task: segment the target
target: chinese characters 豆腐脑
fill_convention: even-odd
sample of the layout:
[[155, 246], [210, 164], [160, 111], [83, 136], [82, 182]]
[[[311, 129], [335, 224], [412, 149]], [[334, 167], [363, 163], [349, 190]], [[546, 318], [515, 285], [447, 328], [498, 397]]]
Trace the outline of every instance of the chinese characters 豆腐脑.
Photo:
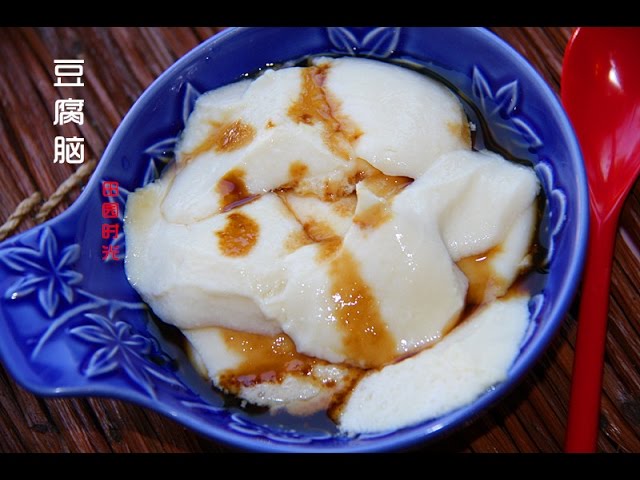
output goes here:
[[[69, 137], [59, 135], [54, 138], [54, 153], [53, 164], [60, 164], [64, 163], [73, 164], [80, 164], [84, 162], [85, 156], [85, 149], [84, 138], [76, 135]], [[54, 72], [56, 81], [52, 84], [56, 87], [84, 87], [83, 77], [84, 73], [84, 59], [54, 59]], [[56, 100], [54, 106], [54, 118], [53, 125], [60, 126], [71, 123], [81, 126], [84, 124], [84, 99], [69, 98]]]

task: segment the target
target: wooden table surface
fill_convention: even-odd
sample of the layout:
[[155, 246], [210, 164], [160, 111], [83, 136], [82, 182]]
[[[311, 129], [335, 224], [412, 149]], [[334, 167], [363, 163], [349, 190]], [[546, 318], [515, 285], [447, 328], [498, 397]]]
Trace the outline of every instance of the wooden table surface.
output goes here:
[[[213, 34], [220, 28], [1, 28], [0, 33], [0, 224], [7, 220], [22, 200], [39, 191], [42, 200], [33, 197], [32, 213], [76, 170], [74, 166], [53, 164], [53, 139], [57, 135], [85, 137], [87, 157], [98, 159], [127, 110], [147, 86], [179, 57]], [[166, 417], [120, 401], [105, 399], [56, 399], [36, 397], [18, 386], [0, 365], [0, 452], [218, 452], [230, 449], [190, 431]], [[537, 366], [511, 394], [468, 427], [435, 444], [421, 448], [425, 451], [502, 452], [560, 452], [563, 444], [576, 328], [576, 302], [556, 338]], [[640, 277], [640, 185], [636, 186], [622, 213], [613, 266], [599, 450], [606, 452], [640, 452]], [[571, 28], [497, 28], [493, 30], [527, 58], [553, 88], [558, 92], [564, 47], [571, 33]], [[85, 102], [85, 125], [52, 126], [54, 102], [66, 92], [52, 85], [53, 59], [85, 57], [85, 86], [80, 93]], [[79, 195], [79, 188], [71, 189], [49, 216], [60, 214]], [[35, 225], [31, 212], [12, 233], [20, 232]]]

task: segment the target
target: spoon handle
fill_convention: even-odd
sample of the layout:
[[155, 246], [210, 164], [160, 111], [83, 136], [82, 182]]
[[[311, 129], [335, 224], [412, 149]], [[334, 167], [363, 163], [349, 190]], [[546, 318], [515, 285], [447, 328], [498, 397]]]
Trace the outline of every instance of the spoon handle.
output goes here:
[[610, 278], [618, 212], [603, 220], [596, 218], [592, 208], [590, 222], [590, 232], [585, 275], [583, 283], [573, 370], [565, 451], [571, 453], [586, 453], [595, 452], [598, 432], [603, 366], [606, 338]]

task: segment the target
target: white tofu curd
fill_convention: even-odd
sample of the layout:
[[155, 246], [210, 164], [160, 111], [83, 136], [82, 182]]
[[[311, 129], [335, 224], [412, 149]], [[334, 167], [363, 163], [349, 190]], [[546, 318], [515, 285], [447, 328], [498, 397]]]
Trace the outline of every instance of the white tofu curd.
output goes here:
[[286, 285], [284, 268], [276, 268], [285, 256], [284, 240], [301, 229], [275, 194], [266, 195], [237, 209], [186, 225], [167, 222], [158, 209], [167, 182], [161, 181], [132, 194], [127, 205], [125, 231], [128, 246], [125, 266], [129, 280], [158, 316], [168, 323], [188, 329], [214, 325], [265, 334], [274, 334], [280, 331], [279, 322], [265, 314], [264, 301], [279, 292]]
[[517, 353], [528, 320], [527, 297], [496, 301], [482, 308], [433, 347], [401, 362], [370, 373], [356, 385], [338, 418], [340, 429], [347, 432], [373, 432], [401, 428], [423, 420], [433, 418], [470, 403], [480, 394], [506, 377], [508, 369]]
[[496, 153], [472, 150], [468, 123], [460, 101], [443, 84], [409, 69], [377, 61], [354, 58], [318, 58], [307, 66], [267, 70], [254, 80], [243, 80], [200, 96], [188, 121], [176, 152], [176, 161], [158, 180], [132, 193], [127, 201], [125, 227], [127, 245], [126, 270], [130, 282], [161, 319], [180, 328], [188, 340], [190, 357], [200, 372], [222, 390], [250, 403], [303, 416], [327, 409], [341, 431], [350, 434], [399, 428], [442, 414], [466, 404], [506, 376], [528, 322], [527, 293], [514, 288], [517, 277], [530, 267], [539, 185], [533, 170], [508, 161]]
[[285, 318], [282, 327], [302, 352], [335, 362], [344, 362], [361, 367], [378, 367], [436, 341], [455, 324], [464, 306], [467, 281], [448, 255], [434, 219], [422, 218], [415, 211], [394, 208], [401, 195], [390, 205], [370, 188], [368, 178], [357, 185], [358, 202], [353, 225], [346, 234], [342, 242], [311, 244], [290, 255], [285, 263], [289, 280], [283, 294], [282, 310]]
[[317, 63], [330, 62], [331, 67], [327, 75], [326, 86], [339, 106], [341, 114], [351, 119], [363, 132], [355, 144], [355, 153], [387, 175], [400, 175], [415, 178], [421, 175], [440, 155], [453, 150], [470, 149], [470, 133], [467, 118], [458, 99], [442, 84], [417, 72], [385, 63], [362, 59], [343, 58], [331, 61], [322, 59]]

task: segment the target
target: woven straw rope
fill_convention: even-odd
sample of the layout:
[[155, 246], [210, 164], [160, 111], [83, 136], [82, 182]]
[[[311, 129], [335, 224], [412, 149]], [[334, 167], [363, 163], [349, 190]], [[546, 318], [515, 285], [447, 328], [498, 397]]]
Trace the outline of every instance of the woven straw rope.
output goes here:
[[83, 184], [93, 171], [96, 164], [96, 160], [90, 160], [83, 164], [71, 175], [63, 182], [58, 187], [54, 193], [41, 205], [42, 200], [42, 196], [40, 192], [35, 192], [19, 203], [14, 211], [0, 228], [0, 240], [4, 239], [13, 233], [19, 226], [24, 219], [38, 208], [34, 216], [34, 220], [38, 224], [46, 220], [53, 209], [61, 203], [68, 193]]

